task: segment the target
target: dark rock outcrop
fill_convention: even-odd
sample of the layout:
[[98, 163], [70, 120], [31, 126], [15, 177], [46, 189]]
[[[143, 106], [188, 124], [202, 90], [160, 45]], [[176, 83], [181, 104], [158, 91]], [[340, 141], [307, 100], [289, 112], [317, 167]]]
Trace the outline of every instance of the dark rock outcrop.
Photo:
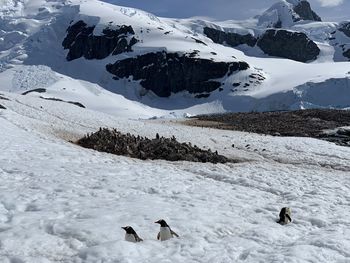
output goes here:
[[63, 102], [75, 105], [76, 106], [83, 108], [86, 108], [83, 104], [79, 102], [69, 101], [65, 101], [61, 99], [55, 98], [48, 98], [42, 97], [40, 96], [41, 99], [54, 101]]
[[350, 37], [350, 22], [344, 22], [346, 23], [342, 23], [339, 27], [339, 31], [343, 32], [347, 37]]
[[344, 57], [349, 58], [350, 60], [350, 49], [344, 52], [343, 53]]
[[1, 95], [0, 96], [0, 100], [10, 100], [8, 98], [4, 97]]
[[287, 111], [277, 112], [261, 112], [233, 113], [197, 116], [193, 119], [187, 122], [187, 124], [197, 126], [229, 130], [233, 130], [278, 136], [285, 136], [308, 137], [316, 138], [330, 141], [343, 146], [350, 146], [350, 129], [346, 128], [338, 128], [343, 127], [350, 126], [350, 111], [344, 110], [311, 109], [309, 110]]
[[45, 93], [46, 91], [46, 89], [44, 88], [36, 88], [38, 89], [29, 90], [25, 92], [22, 93], [22, 95], [26, 95], [30, 93]]
[[316, 59], [320, 52], [320, 50], [316, 44], [305, 34], [300, 32], [294, 32], [285, 30], [269, 29], [258, 39], [257, 45], [262, 49], [264, 53], [270, 56], [274, 56], [279, 57], [286, 58], [298, 61], [303, 62], [311, 61]]
[[243, 44], [247, 44], [247, 45], [252, 47], [256, 45], [257, 40], [255, 37], [250, 34], [242, 35], [235, 33], [227, 33], [223, 31], [212, 28], [206, 27], [204, 27], [204, 34], [209, 38], [215, 43], [222, 44], [226, 43], [228, 45], [232, 47], [235, 47]]
[[0, 109], [7, 109], [5, 107], [0, 104]]
[[83, 147], [118, 155], [121, 155], [144, 160], [149, 159], [153, 160], [160, 159], [171, 161], [185, 161], [198, 162], [225, 163], [230, 161], [228, 158], [210, 150], [203, 150], [190, 144], [178, 142], [175, 137], [169, 138], [160, 137], [157, 133], [155, 140], [129, 134], [123, 134], [114, 129], [110, 130], [105, 128], [101, 129], [98, 132], [88, 135], [77, 141], [77, 144]]
[[222, 84], [218, 81], [214, 81], [213, 79], [221, 78], [228, 74], [230, 75], [237, 71], [249, 69], [249, 65], [245, 62], [216, 62], [211, 60], [196, 58], [185, 55], [180, 56], [176, 53], [156, 52], [158, 53], [149, 53], [139, 56], [118, 61], [116, 63], [107, 65], [107, 71], [119, 78], [127, 78], [132, 76], [134, 80], [141, 80], [140, 85], [147, 90], [151, 90], [157, 95], [161, 97], [167, 97], [174, 93], [182, 91], [187, 91], [191, 93], [200, 93], [211, 92], [219, 88]]
[[132, 51], [132, 46], [136, 44], [139, 41], [134, 37], [135, 33], [132, 27], [130, 26], [123, 25], [114, 30], [106, 28], [102, 31], [102, 35], [93, 35], [93, 33], [95, 26], [89, 26], [83, 21], [79, 21], [67, 28], [67, 34], [62, 44], [65, 49], [69, 49], [67, 60], [70, 61], [84, 56], [87, 59], [103, 59], [111, 55], [117, 55], [126, 52]]
[[296, 22], [302, 20], [321, 21], [323, 20], [313, 11], [309, 2], [304, 0], [305, 1], [302, 1], [293, 8], [294, 12], [298, 14], [300, 18], [294, 18], [295, 23]]

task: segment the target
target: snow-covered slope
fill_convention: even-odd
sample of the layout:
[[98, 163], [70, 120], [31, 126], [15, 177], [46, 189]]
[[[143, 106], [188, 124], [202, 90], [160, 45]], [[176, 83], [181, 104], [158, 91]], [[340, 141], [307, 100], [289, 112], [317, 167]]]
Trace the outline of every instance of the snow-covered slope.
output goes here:
[[[268, 110], [294, 109], [302, 104], [306, 107], [349, 107], [350, 103], [343, 103], [343, 99], [349, 91], [348, 83], [350, 66], [343, 54], [349, 38], [339, 31], [336, 23], [308, 21], [299, 18], [285, 26], [287, 31], [304, 33], [320, 48], [320, 53], [312, 63], [302, 63], [287, 59], [270, 57], [257, 46], [251, 47], [243, 44], [236, 47], [215, 43], [202, 32], [205, 27], [214, 28], [228, 33], [249, 34], [258, 39], [266, 29], [260, 22], [265, 16], [247, 21], [235, 21], [213, 22], [196, 19], [175, 19], [159, 18], [146, 12], [132, 8], [116, 6], [95, 0], [85, 1], [75, 0], [71, 1], [57, 0], [51, 1], [39, 0], [3, 1], [0, 13], [1, 28], [0, 35], [0, 68], [1, 90], [19, 93], [38, 88], [46, 88], [46, 93], [31, 93], [27, 95], [59, 98], [64, 100], [80, 102], [90, 109], [107, 112], [116, 115], [147, 117], [169, 115], [170, 113], [181, 116], [186, 112], [192, 114], [227, 111]], [[235, 63], [242, 61], [249, 64], [250, 69], [238, 71], [210, 81], [215, 81], [220, 87], [209, 92], [191, 93], [186, 90], [172, 94], [169, 98], [161, 98], [142, 86], [142, 78], [134, 80], [133, 76], [117, 78], [106, 70], [106, 65], [129, 58], [133, 58], [151, 52], [165, 52], [170, 55], [174, 53], [195, 60], [207, 60], [213, 63]], [[82, 57], [68, 62], [66, 58], [69, 50], [63, 50], [62, 43], [67, 35], [67, 28], [79, 21], [83, 21], [89, 26], [93, 26], [93, 36], [103, 36], [103, 29], [116, 30], [122, 25], [131, 26], [138, 41], [130, 51], [100, 59], [86, 59]], [[315, 103], [298, 91], [301, 85], [305, 91], [309, 87], [309, 83], [314, 83], [307, 94], [324, 98]], [[320, 90], [330, 92], [335, 89], [339, 92], [339, 97], [330, 101], [317, 89], [320, 84]], [[275, 5], [286, 5], [291, 11], [303, 1], [283, 1]], [[165, 82], [156, 78], [155, 83]], [[268, 10], [276, 10], [275, 6]]]
[[[267, 30], [258, 26], [258, 20], [217, 22], [194, 19], [181, 20], [156, 17], [140, 10], [112, 5], [95, 0], [0, 0], [0, 262], [23, 263], [74, 262], [78, 263], [99, 262], [312, 262], [348, 262], [350, 247], [349, 191], [350, 149], [314, 139], [273, 137], [254, 134], [183, 126], [180, 121], [163, 119], [144, 120], [153, 116], [182, 117], [192, 114], [231, 111], [269, 110], [320, 107], [349, 108], [349, 81], [350, 63], [345, 61], [343, 53], [349, 38], [336, 23], [301, 21], [292, 24], [286, 29], [305, 33], [322, 50], [315, 61], [307, 63], [267, 56], [256, 46], [240, 45], [231, 48], [227, 43], [215, 43], [204, 34], [204, 27], [214, 28], [228, 33], [250, 34], [257, 39]], [[237, 63], [242, 61], [250, 65], [249, 69], [236, 71], [219, 79], [220, 88], [209, 93], [209, 97], [195, 98], [196, 94], [183, 91], [164, 99], [142, 89], [141, 82], [130, 77], [117, 80], [106, 69], [107, 64], [159, 51], [183, 55], [192, 62], [208, 60], [212, 63]], [[187, 162], [143, 161], [88, 150], [71, 143], [85, 134], [96, 131], [100, 126], [115, 128], [124, 133], [153, 137], [158, 134], [212, 150], [239, 161], [231, 164], [196, 164]], [[80, 20], [93, 27], [94, 37], [102, 36], [105, 28], [120, 29], [119, 24], [131, 25], [138, 40], [130, 51], [97, 59], [78, 58], [67, 62], [68, 51], [61, 45], [67, 34], [67, 28]], [[155, 241], [159, 228], [153, 222], [163, 217], [181, 237], [167, 242]], [[121, 226], [132, 225], [145, 242], [136, 244], [125, 242]], [[285, 227], [275, 223], [282, 206], [291, 206], [293, 222]]]
[[[125, 120], [60, 102], [54, 102], [8, 93], [2, 93], [10, 101], [0, 100], [7, 110], [0, 110], [0, 181], [0, 262], [235, 262], [348, 262], [350, 248], [348, 183], [350, 150], [330, 143], [308, 138], [283, 138], [236, 132], [182, 126], [179, 122], [159, 121]], [[235, 164], [218, 165], [181, 162], [173, 163], [162, 161], [143, 161], [96, 152], [81, 148], [68, 142], [88, 132], [95, 131], [100, 126], [115, 127], [120, 131], [152, 137], [157, 133], [166, 136], [175, 135], [178, 140], [214, 150], [241, 161]], [[181, 237], [165, 242], [156, 241], [158, 227], [153, 222], [163, 217]], [[122, 227], [131, 224], [145, 241], [137, 244], [125, 242]], [[291, 206], [293, 223], [286, 226], [277, 225], [279, 209], [284, 206]]]

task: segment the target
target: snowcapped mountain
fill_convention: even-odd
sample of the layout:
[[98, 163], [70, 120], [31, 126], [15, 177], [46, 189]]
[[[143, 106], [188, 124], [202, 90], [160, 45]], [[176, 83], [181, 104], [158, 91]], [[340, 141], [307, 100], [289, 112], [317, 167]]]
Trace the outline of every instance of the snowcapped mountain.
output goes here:
[[276, 3], [262, 14], [259, 18], [259, 26], [267, 27], [289, 27], [295, 23], [301, 21], [307, 21], [305, 20], [314, 21], [321, 21], [321, 18], [312, 10], [310, 5], [308, 1], [304, 0], [283, 0]]
[[[27, 95], [80, 102], [88, 108], [112, 113], [123, 112], [129, 116], [155, 116], [168, 115], [171, 111], [181, 115], [186, 112], [192, 114], [227, 111], [278, 110], [319, 107], [345, 108], [350, 106], [350, 102], [343, 99], [349, 96], [350, 49], [349, 22], [338, 23], [322, 22], [306, 0], [280, 0], [260, 16], [246, 21], [228, 21], [220, 22], [195, 19], [177, 19], [159, 18], [149, 13], [137, 9], [113, 5], [95, 0], [86, 1], [74, 0], [70, 1], [58, 0], [50, 1], [40, 0], [2, 1], [0, 15], [1, 24], [0, 39], [0, 77], [2, 81], [1, 90], [20, 93], [39, 88], [45, 89], [42, 93], [32, 92]], [[329, 98], [328, 93], [334, 94]]]
[[[282, 1], [260, 17], [244, 21], [209, 21], [201, 19], [178, 19], [160, 18], [137, 9], [113, 5], [95, 0], [0, 0], [0, 263], [89, 263], [172, 262], [176, 263], [277, 262], [350, 262], [350, 199], [349, 194], [350, 148], [311, 138], [274, 136], [185, 125], [182, 120], [167, 119], [203, 113], [231, 111], [273, 110], [321, 107], [350, 108], [350, 44], [350, 22], [334, 23], [311, 20], [304, 13], [312, 14], [305, 1]], [[86, 135], [97, 131], [101, 126], [143, 138], [174, 138], [180, 143], [222, 155], [234, 161], [225, 164], [195, 163], [186, 161], [144, 160], [110, 154], [80, 147], [74, 142]], [[156, 239], [160, 228], [153, 223], [163, 217], [180, 236], [162, 243]], [[286, 205], [292, 208], [292, 224], [277, 225], [279, 210]], [[144, 241], [139, 243], [126, 242], [124, 230], [119, 227], [131, 225]], [[330, 136], [335, 133], [347, 139], [349, 128], [324, 131]], [[289, 11], [284, 13], [279, 9], [285, 5]]]

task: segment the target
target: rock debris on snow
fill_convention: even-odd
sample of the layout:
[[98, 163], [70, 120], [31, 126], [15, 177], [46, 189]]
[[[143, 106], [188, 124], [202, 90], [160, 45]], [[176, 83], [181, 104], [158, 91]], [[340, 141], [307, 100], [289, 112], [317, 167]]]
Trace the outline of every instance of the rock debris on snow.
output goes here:
[[310, 137], [328, 140], [343, 146], [350, 146], [350, 130], [342, 127], [346, 126], [350, 126], [350, 111], [339, 110], [312, 109], [314, 110], [304, 110], [284, 112], [266, 112], [234, 113], [197, 116], [192, 120], [185, 122], [191, 125], [242, 131], [277, 136], [289, 136]]
[[175, 137], [169, 138], [161, 137], [157, 134], [155, 140], [129, 134], [123, 134], [114, 129], [113, 130], [102, 128], [97, 132], [89, 134], [77, 141], [78, 145], [100, 151], [145, 160], [149, 159], [153, 160], [160, 159], [171, 161], [180, 161], [222, 163], [232, 162], [228, 158], [210, 150], [202, 150], [195, 145], [193, 146], [189, 143], [181, 143], [177, 141]]

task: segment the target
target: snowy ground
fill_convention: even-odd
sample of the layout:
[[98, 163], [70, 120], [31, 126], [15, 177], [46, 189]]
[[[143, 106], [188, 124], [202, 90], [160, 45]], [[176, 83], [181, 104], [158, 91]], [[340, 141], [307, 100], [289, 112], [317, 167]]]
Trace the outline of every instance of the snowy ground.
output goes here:
[[[7, 109], [0, 112], [0, 263], [75, 262], [310, 262], [350, 262], [350, 193], [350, 149], [319, 140], [303, 138], [277, 138], [246, 133], [183, 126], [178, 119], [141, 120], [155, 116], [179, 117], [186, 113], [195, 114], [233, 110], [274, 109], [280, 101], [293, 108], [323, 106], [349, 107], [349, 62], [335, 63], [331, 56], [336, 52], [318, 38], [333, 30], [334, 24], [298, 25], [304, 30], [313, 30], [313, 35], [322, 47], [322, 54], [314, 64], [305, 64], [273, 58], [257, 58], [246, 55], [240, 51], [214, 44], [199, 34], [206, 21], [161, 19], [132, 8], [115, 7], [95, 1], [0, 0], [0, 81], [0, 93], [11, 101], [0, 100]], [[61, 43], [69, 22], [82, 16], [88, 19], [101, 19], [99, 29], [111, 20], [126, 21], [137, 29], [145, 28], [143, 38], [148, 41], [137, 47], [139, 51], [167, 45], [170, 51], [188, 51], [198, 47], [190, 37], [194, 34], [209, 45], [200, 49], [205, 58], [214, 49], [223, 62], [233, 55], [248, 62], [256, 70], [263, 72], [266, 79], [259, 89], [252, 89], [235, 97], [214, 93], [210, 98], [196, 101], [184, 94], [175, 95], [172, 99], [142, 98], [141, 102], [126, 99], [136, 98], [134, 89], [128, 88], [127, 80], [117, 83], [104, 71], [105, 61], [80, 61], [66, 62]], [[101, 126], [114, 127], [121, 131], [151, 137], [157, 133], [168, 137], [175, 135], [178, 140], [214, 150], [241, 162], [227, 165], [199, 164], [185, 162], [143, 161], [96, 152], [79, 147], [69, 142], [96, 130]], [[163, 243], [155, 241], [159, 226], [152, 222], [164, 217], [180, 238]], [[131, 224], [145, 241], [139, 244], [125, 243], [123, 230], [119, 227]], [[280, 208], [289, 205], [292, 209], [293, 224], [285, 226], [275, 224]], [[67, 103], [43, 100], [39, 96], [82, 102], [88, 109], [83, 109]], [[18, 94], [34, 88], [45, 88], [46, 92], [41, 94], [33, 93], [23, 96]], [[162, 32], [166, 30], [173, 30], [166, 43]], [[72, 4], [80, 2], [80, 9]], [[102, 17], [95, 17], [97, 9]]]
[[[4, 93], [11, 101], [0, 101], [8, 109], [0, 111], [0, 262], [273, 262], [349, 262], [350, 254], [350, 197], [349, 193], [350, 149], [322, 141], [304, 138], [281, 138], [229, 131], [223, 131], [182, 126], [179, 122], [162, 120], [149, 121], [118, 118], [59, 102], [46, 101], [41, 99]], [[100, 126], [116, 127], [124, 132], [153, 136], [158, 132], [162, 135], [174, 135], [181, 141], [189, 141], [202, 147], [209, 147], [231, 157], [241, 160], [239, 164], [214, 165], [183, 162], [173, 163], [162, 161], [143, 161], [96, 152], [71, 144], [66, 140], [77, 138], [84, 133], [96, 130]], [[152, 222], [163, 217], [181, 237], [162, 243], [155, 240], [159, 226]], [[275, 224], [280, 208], [287, 205], [292, 208], [294, 222], [286, 227]], [[132, 225], [145, 241], [137, 244], [123, 241], [124, 234], [120, 226]]]

